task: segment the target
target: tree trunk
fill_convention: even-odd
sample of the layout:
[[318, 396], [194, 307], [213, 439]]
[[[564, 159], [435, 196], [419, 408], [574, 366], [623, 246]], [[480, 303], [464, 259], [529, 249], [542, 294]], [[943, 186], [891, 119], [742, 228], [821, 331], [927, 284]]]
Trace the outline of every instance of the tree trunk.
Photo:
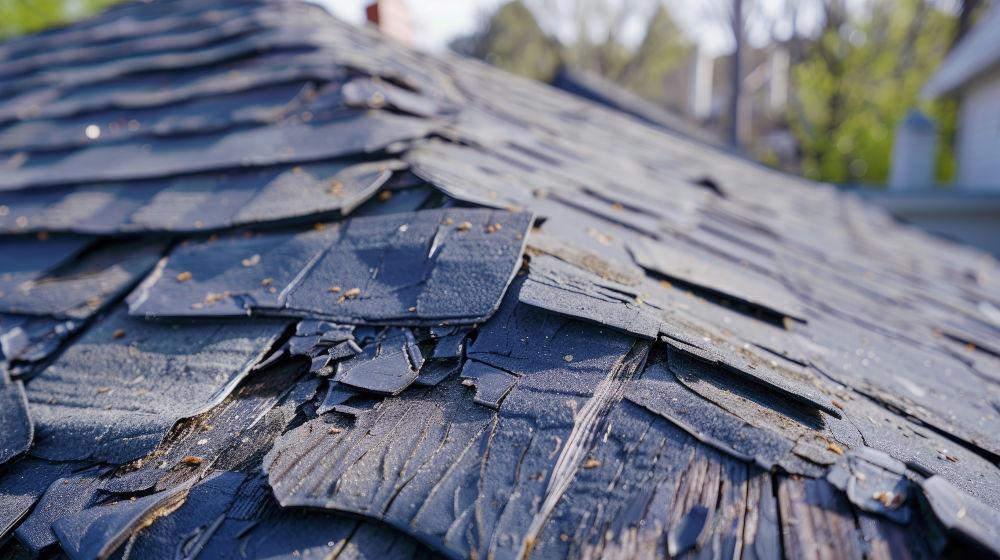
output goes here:
[[742, 0], [733, 0], [733, 8], [732, 27], [735, 46], [730, 67], [731, 77], [731, 90], [729, 102], [730, 115], [728, 138], [730, 146], [734, 148], [739, 148], [739, 120], [741, 80], [741, 56], [743, 36]]

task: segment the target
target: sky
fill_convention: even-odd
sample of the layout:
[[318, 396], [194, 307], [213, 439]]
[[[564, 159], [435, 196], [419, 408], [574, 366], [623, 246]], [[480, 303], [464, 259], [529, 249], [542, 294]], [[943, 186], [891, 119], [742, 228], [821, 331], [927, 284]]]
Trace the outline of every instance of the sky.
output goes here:
[[[410, 8], [417, 47], [431, 51], [444, 50], [451, 39], [476, 30], [481, 22], [506, 0], [406, 0]], [[689, 37], [707, 53], [713, 56], [729, 53], [732, 49], [732, 36], [725, 23], [725, 9], [732, 0], [662, 0]], [[790, 5], [798, 6], [798, 31], [807, 35], [818, 27], [822, 19], [819, 0], [760, 0], [743, 4], [753, 7], [754, 13], [746, 16], [749, 20], [748, 42], [755, 46], [767, 42], [772, 32], [760, 26], [759, 21], [779, 21], [772, 33], [779, 38], [790, 36], [791, 22], [778, 16], [786, 12]], [[357, 24], [364, 23], [364, 7], [372, 0], [310, 0], [323, 6], [342, 19]], [[646, 11], [636, 11], [626, 24], [623, 42], [631, 47], [640, 41], [655, 2], [636, 2], [647, 7]], [[543, 27], [564, 41], [571, 40], [572, 25], [564, 15], [561, 21], [549, 21], [539, 18]], [[935, 0], [938, 5], [946, 9], [953, 9], [958, 0]], [[566, 6], [575, 0], [547, 0], [554, 6]], [[848, 6], [858, 7], [867, 0], [847, 0]], [[630, 0], [611, 0], [620, 3]]]
[[[457, 36], [471, 32], [477, 28], [481, 14], [488, 14], [504, 0], [408, 0], [414, 27], [416, 45], [426, 50], [437, 51], [445, 49], [449, 40]], [[312, 0], [326, 8], [332, 13], [344, 20], [357, 24], [364, 23], [364, 8], [372, 0]]]
[[[506, 0], [407, 0], [412, 15], [416, 46], [431, 51], [439, 51], [445, 49], [452, 38], [474, 31], [482, 20]], [[713, 55], [721, 54], [731, 50], [731, 40], [727, 32], [717, 24], [707, 21], [703, 2], [676, 1], [668, 3], [672, 13], [700, 45]], [[342, 19], [359, 25], [364, 22], [364, 7], [372, 0], [312, 0]], [[646, 21], [650, 14], [645, 12], [637, 12], [626, 25], [624, 41], [629, 47], [641, 40]], [[571, 29], [559, 29], [557, 25], [542, 21], [543, 25], [565, 40]], [[767, 0], [762, 4], [771, 8], [781, 5], [784, 0]]]

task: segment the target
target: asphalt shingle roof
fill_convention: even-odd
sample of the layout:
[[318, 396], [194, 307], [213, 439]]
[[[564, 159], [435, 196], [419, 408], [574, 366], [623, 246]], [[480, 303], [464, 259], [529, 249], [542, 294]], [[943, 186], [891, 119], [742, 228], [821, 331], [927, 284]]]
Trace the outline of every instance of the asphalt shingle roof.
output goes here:
[[778, 173], [706, 145], [472, 61], [413, 52], [369, 30], [352, 28], [311, 5], [289, 0], [158, 1], [123, 4], [87, 21], [0, 44], [0, 544], [4, 553], [61, 551], [71, 558], [250, 557], [468, 558], [561, 557], [922, 557], [967, 550], [1000, 555], [1000, 268], [991, 257], [896, 224], [887, 215], [831, 188]]

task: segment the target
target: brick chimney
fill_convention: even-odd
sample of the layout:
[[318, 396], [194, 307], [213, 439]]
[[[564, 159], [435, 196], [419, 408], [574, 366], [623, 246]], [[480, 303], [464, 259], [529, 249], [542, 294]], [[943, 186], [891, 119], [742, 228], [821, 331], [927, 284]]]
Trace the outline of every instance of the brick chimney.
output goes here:
[[381, 32], [407, 45], [412, 45], [412, 28], [410, 12], [404, 0], [376, 0], [367, 6], [366, 11], [367, 20], [378, 27]]

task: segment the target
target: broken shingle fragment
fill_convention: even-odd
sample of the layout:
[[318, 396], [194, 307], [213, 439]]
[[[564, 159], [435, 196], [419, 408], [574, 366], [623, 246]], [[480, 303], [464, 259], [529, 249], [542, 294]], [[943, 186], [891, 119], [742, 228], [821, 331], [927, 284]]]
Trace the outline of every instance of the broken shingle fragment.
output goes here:
[[67, 337], [79, 328], [81, 321], [58, 319], [46, 316], [14, 315], [0, 314], [0, 361], [14, 377], [31, 371], [34, 363], [42, 361], [56, 351]]
[[475, 388], [474, 402], [495, 409], [499, 408], [500, 403], [517, 382], [517, 376], [486, 364], [473, 360], [467, 360], [464, 365], [461, 375], [462, 383]]
[[462, 327], [432, 327], [430, 331], [431, 338], [434, 342], [434, 346], [431, 357], [438, 359], [460, 358], [463, 356], [466, 342], [470, 335], [471, 329]]
[[882, 452], [866, 447], [859, 447], [847, 451], [845, 455], [828, 473], [826, 477], [829, 482], [845, 493], [850, 501], [861, 510], [878, 514], [905, 525], [910, 521], [911, 509], [904, 504], [909, 498], [911, 484], [906, 477], [906, 465]]
[[414, 383], [423, 386], [432, 386], [436, 385], [462, 369], [463, 365], [461, 360], [455, 359], [433, 359], [426, 362]]
[[286, 220], [290, 218], [319, 215], [336, 211], [345, 216], [352, 212], [376, 193], [402, 164], [394, 160], [349, 164], [309, 164], [293, 168], [288, 176], [280, 177], [269, 184], [235, 214], [232, 221], [237, 224]]
[[606, 280], [629, 286], [637, 286], [645, 276], [643, 270], [631, 262], [623, 259], [616, 259], [582, 248], [572, 241], [565, 239], [560, 235], [547, 233], [543, 231], [532, 231], [528, 239], [528, 247], [529, 253], [533, 254], [538, 252], [550, 255], [563, 261], [588, 271]]
[[376, 109], [387, 108], [400, 113], [427, 118], [441, 114], [441, 109], [433, 99], [412, 92], [377, 78], [357, 78], [344, 84], [341, 91], [346, 106]]
[[330, 381], [327, 388], [325, 395], [317, 408], [316, 413], [320, 415], [324, 414], [344, 404], [350, 399], [359, 394], [351, 388], [336, 381]]
[[340, 383], [364, 391], [380, 394], [394, 395], [398, 394], [415, 381], [424, 362], [421, 350], [410, 329], [390, 327], [384, 330], [375, 341], [370, 343], [363, 348], [361, 353], [350, 357], [338, 363], [334, 379]]

